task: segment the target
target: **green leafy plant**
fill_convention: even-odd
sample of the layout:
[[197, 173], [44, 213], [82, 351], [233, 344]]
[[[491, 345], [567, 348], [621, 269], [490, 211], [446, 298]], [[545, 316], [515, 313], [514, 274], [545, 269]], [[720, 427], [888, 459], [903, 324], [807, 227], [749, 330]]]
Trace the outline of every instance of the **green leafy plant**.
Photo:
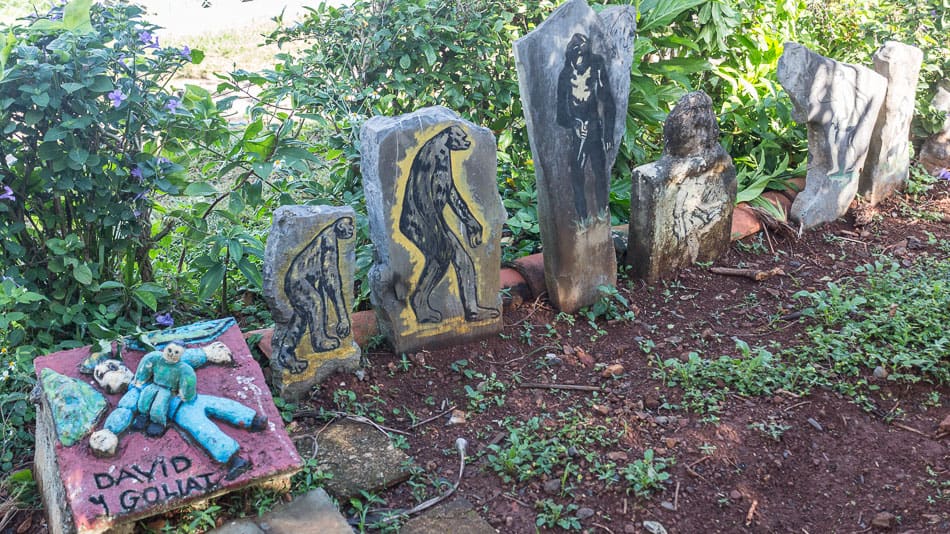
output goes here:
[[579, 520], [573, 513], [579, 508], [576, 504], [570, 503], [566, 505], [559, 504], [549, 499], [544, 499], [536, 502], [536, 508], [539, 510], [536, 519], [536, 526], [540, 527], [555, 528], [560, 528], [566, 530], [581, 530], [581, 525]]
[[627, 494], [632, 493], [639, 498], [647, 499], [655, 492], [661, 490], [670, 477], [667, 468], [675, 463], [672, 458], [655, 457], [654, 449], [646, 449], [643, 454], [643, 459], [634, 460], [619, 471], [627, 484]]

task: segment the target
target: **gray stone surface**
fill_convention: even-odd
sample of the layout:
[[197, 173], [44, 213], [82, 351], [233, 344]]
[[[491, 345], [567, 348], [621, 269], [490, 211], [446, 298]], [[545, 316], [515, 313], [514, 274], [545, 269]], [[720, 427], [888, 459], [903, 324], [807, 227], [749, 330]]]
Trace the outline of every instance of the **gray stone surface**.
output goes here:
[[786, 43], [784, 52], [779, 61], [777, 77], [792, 101], [794, 119], [807, 125], [808, 134], [809, 160], [805, 189], [793, 201], [790, 216], [804, 228], [809, 228], [832, 221], [845, 214], [858, 189], [860, 174], [867, 156], [872, 132], [887, 89], [887, 79], [866, 67], [838, 62], [815, 53], [797, 43]]
[[572, 312], [601, 298], [598, 286], [616, 285], [616, 261], [611, 235], [608, 208], [610, 174], [624, 132], [636, 22], [636, 9], [630, 5], [605, 9], [599, 16], [582, 0], [571, 0], [557, 8], [550, 17], [529, 34], [515, 42], [514, 50], [522, 99], [538, 184], [538, 211], [544, 255], [546, 284], [551, 301], [562, 311]]
[[35, 432], [34, 472], [46, 515], [49, 532], [53, 534], [76, 533], [75, 523], [68, 505], [64, 487], [61, 478], [59, 465], [56, 454], [56, 435], [55, 426], [51, 417], [49, 407], [42, 401], [37, 408]]
[[348, 524], [325, 491], [318, 488], [296, 498], [292, 502], [277, 507], [261, 517], [230, 522], [210, 532], [217, 534], [352, 534], [353, 530]]
[[446, 108], [434, 107], [397, 117], [375, 117], [365, 123], [361, 133], [363, 181], [372, 240], [376, 248], [375, 261], [370, 273], [371, 297], [381, 330], [399, 353], [478, 339], [498, 333], [502, 329], [500, 288], [501, 234], [506, 215], [497, 187], [496, 141], [490, 130], [472, 124]]
[[914, 115], [918, 77], [924, 53], [918, 47], [888, 40], [873, 56], [873, 69], [888, 80], [886, 95], [880, 110], [871, 138], [867, 159], [859, 181], [859, 193], [872, 205], [876, 205], [894, 191], [903, 188], [908, 179], [910, 161], [909, 144], [911, 121]]
[[407, 467], [409, 456], [394, 447], [387, 436], [371, 426], [348, 421], [340, 421], [329, 426], [317, 436], [317, 456], [319, 471], [333, 475], [325, 484], [326, 490], [339, 499], [344, 499], [358, 495], [361, 490], [373, 492], [387, 488], [404, 481], [410, 476]]
[[477, 514], [470, 503], [463, 498], [458, 498], [447, 503], [441, 504], [406, 523], [400, 530], [400, 534], [497, 534], [497, 532], [490, 524]]
[[352, 334], [350, 313], [353, 302], [355, 259], [355, 212], [349, 207], [313, 206], [282, 206], [275, 211], [273, 225], [267, 241], [264, 264], [264, 294], [275, 321], [271, 362], [274, 383], [283, 398], [296, 399], [306, 396], [313, 386], [320, 383], [333, 373], [358, 369], [361, 351]]
[[937, 175], [943, 170], [950, 168], [950, 92], [944, 87], [938, 87], [937, 92], [931, 103], [934, 109], [948, 113], [943, 126], [940, 131], [926, 139], [922, 145], [919, 157], [919, 161], [930, 174]]
[[732, 217], [737, 188], [735, 168], [731, 158], [719, 142], [719, 128], [710, 97], [702, 92], [694, 92], [683, 96], [669, 115], [664, 126], [665, 147], [660, 160], [637, 168], [633, 171], [630, 220], [626, 261], [635, 277], [653, 281], [698, 261], [712, 261], [727, 251], [730, 244]]

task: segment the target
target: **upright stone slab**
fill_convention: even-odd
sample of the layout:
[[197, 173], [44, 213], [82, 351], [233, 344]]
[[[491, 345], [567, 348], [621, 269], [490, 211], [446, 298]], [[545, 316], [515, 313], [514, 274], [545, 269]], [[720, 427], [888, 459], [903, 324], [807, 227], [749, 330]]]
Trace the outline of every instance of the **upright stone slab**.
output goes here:
[[731, 234], [732, 215], [737, 193], [736, 171], [731, 158], [719, 142], [719, 128], [710, 97], [701, 91], [683, 95], [664, 124], [665, 149], [659, 161], [638, 167], [633, 172], [630, 222], [626, 260], [636, 277], [653, 281], [697, 261], [712, 261], [728, 250]]
[[922, 144], [919, 157], [919, 161], [928, 172], [936, 176], [950, 168], [950, 92], [946, 87], [940, 86], [931, 102], [933, 108], [947, 113], [942, 129], [929, 137]]
[[608, 209], [610, 174], [624, 132], [636, 22], [636, 8], [629, 6], [608, 8], [598, 15], [582, 0], [571, 0], [557, 8], [550, 17], [529, 34], [515, 42], [514, 49], [520, 89], [538, 183], [538, 211], [544, 255], [546, 285], [551, 300], [561, 311], [572, 312], [594, 302], [601, 296], [598, 287], [616, 285], [616, 265]]
[[264, 294], [275, 321], [271, 362], [274, 384], [283, 398], [296, 399], [303, 397], [316, 385], [335, 372], [357, 370], [361, 352], [353, 337], [350, 319], [354, 290], [355, 248], [355, 212], [349, 207], [313, 206], [282, 206], [275, 211], [272, 228], [266, 244], [264, 267]]
[[[193, 344], [198, 339], [188, 327], [172, 329], [181, 345], [164, 343], [161, 350], [146, 354], [127, 348], [120, 361], [114, 358], [97, 365], [92, 377], [79, 373], [84, 360], [90, 355], [91, 347], [75, 349], [37, 358], [34, 363], [41, 385], [36, 427], [35, 472], [51, 533], [97, 533], [132, 527], [131, 522], [209, 499], [250, 485], [289, 486], [289, 480], [302, 463], [284, 428], [259, 366], [252, 358], [241, 333], [231, 319], [231, 327], [218, 336]], [[112, 374], [126, 378], [123, 388], [105, 389], [104, 384], [115, 386]], [[64, 416], [78, 419], [68, 431], [60, 424]], [[136, 381], [131, 383], [124, 367], [136, 370]]]
[[804, 228], [809, 228], [832, 221], [845, 214], [858, 189], [860, 175], [868, 153], [871, 137], [887, 88], [887, 79], [866, 67], [841, 63], [822, 56], [797, 43], [786, 43], [784, 52], [779, 61], [777, 76], [793, 103], [793, 118], [807, 125], [808, 135], [809, 160], [805, 189], [798, 194], [792, 206], [790, 216]]
[[916, 87], [924, 53], [919, 48], [894, 41], [888, 41], [873, 55], [873, 69], [888, 80], [887, 91], [872, 134], [866, 163], [860, 177], [859, 192], [871, 205], [876, 205], [894, 191], [903, 188], [908, 181], [910, 160], [909, 148], [910, 128], [916, 104]]
[[365, 124], [361, 132], [363, 181], [372, 240], [376, 246], [375, 263], [370, 273], [371, 297], [382, 331], [399, 353], [476, 339], [497, 333], [502, 329], [500, 287], [501, 232], [506, 215], [497, 187], [496, 140], [490, 131], [466, 121], [447, 108], [433, 107], [397, 117], [374, 117]]

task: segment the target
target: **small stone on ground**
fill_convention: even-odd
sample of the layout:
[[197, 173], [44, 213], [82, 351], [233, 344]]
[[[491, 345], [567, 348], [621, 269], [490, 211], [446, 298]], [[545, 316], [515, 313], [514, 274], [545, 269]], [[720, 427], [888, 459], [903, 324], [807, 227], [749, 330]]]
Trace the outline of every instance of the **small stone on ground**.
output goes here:
[[347, 421], [341, 421], [330, 426], [318, 436], [318, 466], [321, 471], [332, 475], [325, 487], [328, 492], [341, 499], [357, 495], [362, 490], [372, 493], [387, 488], [404, 481], [410, 476], [406, 467], [409, 456], [394, 447], [386, 435], [371, 426]]
[[256, 520], [248, 519], [230, 522], [219, 528], [212, 531], [213, 534], [259, 534], [263, 533], [274, 534], [301, 534], [307, 532], [326, 534], [352, 534], [352, 530], [325, 491], [319, 488], [303, 495], [288, 504], [278, 507]]
[[497, 534], [496, 530], [475, 512], [471, 504], [462, 497], [454, 501], [440, 505], [406, 523], [400, 531], [401, 534]]

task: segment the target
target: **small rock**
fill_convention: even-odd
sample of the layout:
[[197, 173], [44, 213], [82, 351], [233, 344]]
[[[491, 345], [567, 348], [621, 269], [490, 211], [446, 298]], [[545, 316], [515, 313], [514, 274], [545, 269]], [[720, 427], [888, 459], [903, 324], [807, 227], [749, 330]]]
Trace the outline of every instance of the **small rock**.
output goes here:
[[594, 365], [595, 359], [585, 351], [579, 348], [576, 352], [577, 359], [586, 367], [590, 367]]
[[362, 369], [357, 369], [354, 373], [356, 377], [360, 382], [365, 381], [366, 377], [366, 372], [365, 370], [361, 368]]
[[672, 502], [666, 501], [664, 501], [659, 505], [663, 508], [670, 511], [674, 511], [676, 510]]
[[730, 492], [729, 496], [731, 500], [736, 501], [741, 501], [743, 497], [742, 493], [735, 489]]
[[543, 483], [543, 488], [544, 492], [551, 495], [555, 495], [560, 492], [561, 486], [560, 480], [556, 479], [551, 479]]
[[633, 524], [629, 524], [624, 527], [624, 533], [627, 534], [637, 534], [638, 530], [637, 530], [636, 526], [632, 525]]
[[664, 441], [666, 445], [669, 449], [675, 448], [679, 441], [675, 438], [665, 438]]
[[823, 428], [821, 424], [817, 422], [814, 418], [809, 418], [808, 417], [807, 422], [817, 430], [819, 431], [823, 431]]
[[609, 415], [610, 411], [609, 407], [602, 405], [598, 404], [594, 404], [591, 406], [593, 410], [601, 415], [605, 416]]
[[578, 455], [578, 451], [575, 446], [570, 446], [567, 451], [567, 455], [572, 458], [577, 456]]
[[583, 507], [578, 510], [576, 514], [577, 519], [584, 520], [591, 517], [595, 515], [595, 511], [592, 509], [587, 507]]
[[678, 345], [683, 342], [683, 337], [681, 336], [669, 336], [671, 337], [664, 338], [664, 341], [672, 345]]
[[555, 354], [551, 353], [547, 353], [545, 356], [545, 363], [552, 366], [559, 365], [564, 361]]
[[950, 432], [950, 414], [943, 419], [939, 425], [938, 429], [940, 433], [945, 433]]
[[702, 339], [707, 340], [711, 338], [715, 337], [715, 331], [711, 328], [707, 328], [702, 331], [700, 335]]
[[452, 411], [449, 419], [447, 425], [453, 425], [464, 424], [466, 421], [466, 412], [457, 409]]
[[626, 452], [620, 451], [614, 451], [613, 452], [609, 452], [606, 456], [608, 460], [617, 461], [628, 461], [628, 456]]
[[654, 521], [644, 521], [643, 526], [649, 533], [654, 534], [667, 534], [667, 530], [665, 528], [661, 523]]
[[660, 406], [660, 401], [657, 395], [653, 393], [645, 394], [643, 401], [644, 405], [647, 409], [654, 410]]
[[419, 352], [413, 354], [409, 357], [412, 362], [421, 367], [424, 367], [426, 364], [425, 354], [423, 352]]
[[654, 422], [659, 425], [675, 424], [677, 420], [677, 416], [657, 416], [654, 418]]
[[882, 366], [877, 366], [873, 372], [873, 376], [878, 379], [886, 379], [889, 374], [886, 369]]
[[606, 378], [615, 377], [624, 374], [624, 367], [620, 364], [613, 364], [606, 367], [602, 372], [602, 376]]
[[891, 528], [895, 519], [895, 515], [888, 512], [879, 512], [873, 517], [871, 524], [874, 527], [882, 530]]

